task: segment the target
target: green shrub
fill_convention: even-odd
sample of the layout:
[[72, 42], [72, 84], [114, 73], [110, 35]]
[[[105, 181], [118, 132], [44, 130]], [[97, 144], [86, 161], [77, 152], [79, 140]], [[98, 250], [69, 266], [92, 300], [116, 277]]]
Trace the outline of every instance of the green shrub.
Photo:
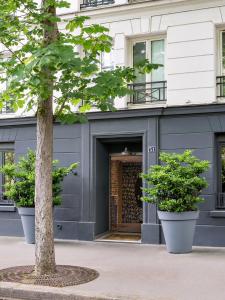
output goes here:
[[[4, 174], [6, 179], [6, 182], [4, 186], [5, 191], [4, 194], [8, 199], [13, 200], [18, 207], [34, 207], [35, 187], [35, 151], [29, 150], [25, 157], [20, 157], [18, 163], [9, 163], [4, 166], [0, 169], [0, 172]], [[65, 176], [72, 172], [77, 168], [78, 164], [76, 163], [71, 164], [69, 167], [57, 167], [58, 161], [54, 160], [53, 163], [52, 177], [53, 179], [53, 205], [61, 205], [61, 200], [62, 182]]]
[[162, 152], [160, 155], [160, 160], [162, 165], [151, 166], [147, 174], [141, 174], [141, 177], [148, 183], [148, 187], [143, 189], [145, 196], [142, 197], [142, 201], [144, 201], [158, 205], [158, 209], [162, 211], [173, 212], [178, 212], [193, 211], [197, 210], [197, 203], [204, 201], [200, 196], [202, 189], [207, 187], [207, 182], [205, 178], [200, 176], [203, 173], [209, 169], [209, 162], [200, 160], [192, 155], [192, 150], [186, 150], [183, 154], [167, 153]]

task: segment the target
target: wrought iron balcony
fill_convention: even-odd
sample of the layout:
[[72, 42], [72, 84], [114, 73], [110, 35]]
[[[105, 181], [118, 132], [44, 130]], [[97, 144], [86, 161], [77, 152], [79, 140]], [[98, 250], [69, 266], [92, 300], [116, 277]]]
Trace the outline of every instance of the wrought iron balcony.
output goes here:
[[82, 8], [95, 7], [104, 5], [113, 4], [114, 4], [115, 1], [113, 0], [84, 0], [80, 7], [81, 7], [82, 10]]
[[155, 82], [137, 83], [129, 85], [130, 88], [132, 92], [129, 103], [132, 104], [137, 104], [150, 103], [162, 101], [166, 101], [167, 97], [167, 82], [165, 81], [159, 81]]
[[151, 2], [158, 1], [160, 0], [129, 0], [129, 3], [132, 3], [130, 4], [134, 3], [147, 2]]
[[224, 98], [225, 96], [225, 76], [219, 76], [216, 78], [217, 92], [217, 98]]
[[216, 207], [218, 209], [225, 209], [225, 193], [218, 193]]
[[13, 113], [14, 112], [10, 105], [8, 103], [4, 103], [4, 105], [2, 109], [0, 110], [0, 114]]

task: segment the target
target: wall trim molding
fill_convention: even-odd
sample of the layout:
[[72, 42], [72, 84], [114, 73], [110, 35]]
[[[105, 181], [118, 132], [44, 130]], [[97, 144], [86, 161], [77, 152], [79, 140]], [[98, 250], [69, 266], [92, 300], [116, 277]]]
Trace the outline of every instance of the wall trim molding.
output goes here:
[[[149, 108], [135, 109], [128, 109], [120, 110], [113, 112], [110, 111], [106, 112], [91, 112], [87, 114], [88, 121], [103, 120], [110, 119], [133, 118], [145, 117], [166, 116], [181, 115], [200, 114], [221, 113], [225, 113], [225, 103], [219, 103], [215, 104], [196, 105], [184, 106], [177, 106]], [[6, 127], [26, 125], [36, 125], [36, 117], [17, 117], [19, 118], [13, 117], [15, 118], [0, 119], [0, 127]], [[55, 125], [59, 124], [59, 122], [55, 122]]]

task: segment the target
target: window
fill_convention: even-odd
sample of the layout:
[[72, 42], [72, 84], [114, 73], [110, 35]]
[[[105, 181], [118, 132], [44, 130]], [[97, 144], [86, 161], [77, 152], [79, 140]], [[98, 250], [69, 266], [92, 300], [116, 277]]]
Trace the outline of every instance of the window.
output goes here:
[[221, 76], [225, 76], [225, 31], [220, 31], [220, 74]]
[[103, 6], [102, 5], [114, 4], [114, 0], [83, 0], [83, 2], [80, 7], [82, 8], [80, 9], [84, 8], [91, 7]]
[[13, 113], [13, 109], [10, 107], [9, 103], [5, 103], [3, 108], [0, 110], [0, 114]]
[[104, 71], [112, 70], [113, 68], [113, 62], [112, 55], [112, 51], [110, 52], [102, 52], [101, 55], [101, 70]]
[[218, 59], [219, 63], [218, 69], [219, 71], [219, 76], [217, 76], [217, 98], [224, 98], [225, 96], [225, 31], [219, 31], [219, 55], [218, 53], [219, 61]]
[[164, 65], [148, 74], [140, 74], [137, 70], [136, 75], [137, 77], [132, 87], [134, 93], [132, 99], [132, 103], [139, 103], [159, 101], [166, 100], [166, 92], [165, 69], [165, 39], [157, 39], [153, 40], [138, 41], [134, 42], [132, 46], [132, 61], [133, 67], [137, 69], [139, 63], [146, 59], [153, 63]]
[[[4, 108], [0, 109], [0, 114], [11, 113], [13, 112], [13, 108], [12, 110], [10, 103], [9, 102], [5, 102], [3, 107]], [[6, 89], [9, 83], [8, 81], [3, 81], [5, 82], [1, 82], [0, 85], [0, 92], [4, 92]], [[2, 74], [0, 74], [3, 78], [3, 76], [6, 77]]]
[[[7, 144], [0, 144], [0, 167], [4, 166], [6, 163], [10, 163], [14, 162], [14, 155], [13, 144], [11, 144], [5, 143]], [[0, 205], [13, 205], [13, 202], [9, 199], [7, 199], [4, 195], [5, 190], [4, 186], [6, 182], [10, 179], [6, 176], [0, 173]]]

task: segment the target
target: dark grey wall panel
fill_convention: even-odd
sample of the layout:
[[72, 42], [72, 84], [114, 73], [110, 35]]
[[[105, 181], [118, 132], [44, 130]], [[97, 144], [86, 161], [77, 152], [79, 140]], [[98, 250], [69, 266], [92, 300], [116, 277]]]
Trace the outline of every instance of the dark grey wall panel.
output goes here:
[[225, 226], [221, 226], [203, 225], [204, 226], [198, 225], [200, 226], [196, 226], [196, 230], [194, 240], [194, 245], [205, 246], [211, 246], [224, 247], [225, 245], [225, 233], [224, 235], [225, 230]]
[[66, 138], [62, 138], [60, 139], [54, 139], [53, 146], [54, 151], [55, 153], [60, 152], [65, 153], [70, 152], [68, 153], [75, 152], [80, 152], [80, 145], [81, 141], [80, 138], [77, 138], [73, 139], [69, 138], [65, 139]]
[[160, 142], [161, 148], [162, 150], [173, 149], [181, 149], [179, 148], [186, 149], [199, 149], [210, 148], [213, 146], [214, 140], [214, 134], [210, 132], [202, 132], [204, 133], [200, 133], [170, 134], [162, 134], [160, 138]]
[[[209, 160], [211, 162], [209, 171], [204, 174], [209, 184], [207, 188], [202, 191], [202, 193], [206, 201], [198, 206], [201, 210], [200, 217], [197, 223], [201, 225], [220, 226], [225, 226], [225, 218], [213, 219], [210, 215], [210, 211], [215, 209], [216, 205], [217, 190], [216, 177], [215, 140], [215, 133], [225, 131], [225, 124], [223, 121], [224, 117], [212, 115], [206, 115], [170, 117], [161, 118], [160, 127], [161, 130], [160, 141], [161, 150], [182, 153], [186, 148], [194, 149], [194, 154], [201, 159]], [[203, 241], [198, 237], [195, 242], [200, 245]], [[216, 239], [212, 241], [212, 245], [215, 245]], [[203, 230], [198, 229], [203, 233]]]
[[96, 159], [94, 171], [93, 175], [94, 183], [95, 190], [93, 199], [95, 202], [96, 209], [95, 210], [96, 223], [95, 224], [95, 234], [98, 235], [108, 231], [109, 229], [109, 155], [107, 147], [102, 143], [98, 140], [96, 140]]
[[24, 127], [19, 127], [17, 130], [16, 139], [17, 141], [34, 140], [36, 139], [36, 127], [32, 126], [22, 126]]
[[55, 221], [54, 224], [54, 234], [55, 238], [64, 239], [78, 239], [78, 223], [73, 221]]
[[10, 142], [15, 140], [16, 138], [17, 133], [17, 129], [12, 127], [9, 127], [5, 128], [1, 128], [0, 131], [0, 142]]
[[16, 220], [16, 219], [20, 220], [20, 216], [18, 215], [17, 210], [12, 212], [6, 211], [1, 211], [0, 214], [0, 219]]
[[0, 235], [5, 236], [23, 236], [22, 224], [20, 219], [4, 219], [0, 218]]
[[54, 208], [54, 219], [58, 221], [79, 221], [79, 208], [75, 209], [67, 208], [59, 206], [58, 206]]
[[[215, 149], [212, 147], [208, 147], [210, 148], [193, 149], [190, 150], [193, 150], [193, 155], [194, 155], [203, 160], [210, 160], [208, 161], [212, 162], [214, 158], [214, 153]], [[186, 148], [182, 148], [176, 149], [175, 148], [169, 149], [164, 149], [161, 147], [160, 151], [164, 151], [172, 153], [174, 152], [179, 153], [185, 152]]]
[[225, 219], [224, 217], [218, 218], [210, 216], [210, 211], [200, 211], [200, 216], [197, 222], [198, 225], [208, 225], [221, 226], [225, 226]]
[[[62, 201], [62, 205], [60, 205], [64, 208], [75, 208], [73, 209], [78, 210], [80, 206], [81, 192], [80, 190], [76, 191], [79, 193], [75, 194], [64, 194], [63, 192], [62, 196], [63, 200]], [[65, 189], [64, 192], [66, 191]]]
[[217, 113], [217, 115], [212, 115], [210, 116], [209, 114], [208, 119], [211, 129], [212, 132], [221, 132], [223, 131], [223, 127], [221, 122], [220, 121], [220, 117]]
[[199, 209], [205, 211], [203, 210], [207, 211], [210, 211], [215, 209], [216, 198], [216, 194], [207, 194], [209, 195], [203, 194], [202, 196], [205, 200], [205, 201], [199, 204]]
[[211, 124], [206, 116], [185, 116], [183, 117], [171, 117], [163, 118], [161, 124], [161, 134], [178, 133], [192, 133], [207, 132], [211, 132]]
[[[73, 238], [78, 238], [78, 227], [77, 222], [80, 218], [81, 177], [80, 170], [80, 165], [77, 170], [79, 176], [75, 176], [71, 174], [65, 178], [63, 185], [63, 191], [62, 195], [63, 199], [63, 204], [55, 209], [55, 218], [57, 222], [63, 222], [64, 225], [63, 230], [59, 231], [56, 225], [55, 230], [56, 237]], [[54, 159], [58, 159], [60, 161], [59, 166], [67, 166], [74, 162], [81, 161], [80, 149], [81, 125], [63, 126], [65, 125], [56, 125], [54, 129], [54, 135], [55, 139], [54, 144]], [[35, 150], [36, 146], [36, 126], [34, 125], [27, 125], [13, 127], [1, 128], [0, 131], [0, 142], [14, 141], [15, 156], [17, 161], [19, 156], [25, 155], [29, 147], [30, 148]], [[0, 222], [3, 221], [0, 231], [5, 231], [7, 236], [11, 230], [11, 235], [22, 235], [20, 218], [16, 212], [0, 212]], [[16, 222], [20, 224], [17, 229], [13, 229], [12, 226]]]
[[81, 126], [80, 124], [70, 125], [61, 125], [59, 124], [54, 126], [54, 132], [53, 130], [54, 137], [55, 139], [59, 138], [70, 139], [74, 139], [80, 137], [81, 137]]
[[32, 149], [35, 150], [36, 148], [36, 141], [34, 140], [21, 140], [17, 141], [16, 139], [15, 144], [15, 151], [17, 155], [25, 155], [23, 154], [27, 153], [28, 149]]
[[91, 124], [87, 123], [82, 125], [82, 129], [81, 146], [81, 150], [82, 164], [80, 165], [82, 174], [81, 198], [80, 201], [80, 209], [81, 221], [84, 222], [93, 221], [93, 214], [94, 216], [93, 208], [91, 211], [91, 201], [90, 184], [92, 176], [91, 175], [92, 168], [91, 161], [91, 146], [90, 129], [90, 125]]
[[63, 188], [66, 193], [71, 194], [77, 194], [80, 189], [81, 185], [81, 178], [80, 176], [76, 176], [72, 174], [70, 174], [66, 177], [65, 178], [63, 184]]
[[78, 235], [80, 240], [85, 240], [90, 241], [94, 240], [95, 236], [95, 222], [79, 222], [78, 227]]
[[114, 134], [118, 135], [120, 134], [132, 132], [135, 130], [136, 132], [146, 130], [148, 129], [148, 125], [147, 123], [148, 119], [139, 119], [133, 118], [135, 119], [123, 119], [119, 120], [105, 121], [92, 122], [91, 125], [91, 134], [95, 134], [97, 135], [109, 133], [110, 134]]
[[142, 224], [142, 243], [147, 244], [160, 244], [161, 242], [161, 232], [160, 225], [152, 223], [145, 223], [147, 224]]
[[[159, 123], [158, 118], [149, 118], [148, 121], [148, 129], [147, 133], [143, 136], [143, 171], [146, 173], [149, 168], [149, 167], [158, 163], [158, 159], [159, 141], [158, 134], [159, 136]], [[144, 223], [158, 223], [157, 211], [156, 206], [151, 204], [145, 203], [143, 203], [143, 219]], [[150, 147], [155, 147], [155, 151], [149, 152], [148, 149]], [[145, 237], [142, 238], [145, 240]], [[146, 184], [144, 181], [144, 185]]]
[[218, 117], [221, 127], [220, 133], [221, 132], [225, 132], [225, 120], [224, 116], [220, 116]]
[[[60, 152], [62, 153], [57, 152], [56, 154], [55, 152], [53, 156], [54, 160], [59, 160], [59, 162], [58, 166], [68, 167], [71, 164], [76, 162], [80, 163], [81, 161], [81, 157], [80, 153], [68, 153]], [[79, 168], [79, 165], [78, 168], [76, 170], [80, 169]]]

